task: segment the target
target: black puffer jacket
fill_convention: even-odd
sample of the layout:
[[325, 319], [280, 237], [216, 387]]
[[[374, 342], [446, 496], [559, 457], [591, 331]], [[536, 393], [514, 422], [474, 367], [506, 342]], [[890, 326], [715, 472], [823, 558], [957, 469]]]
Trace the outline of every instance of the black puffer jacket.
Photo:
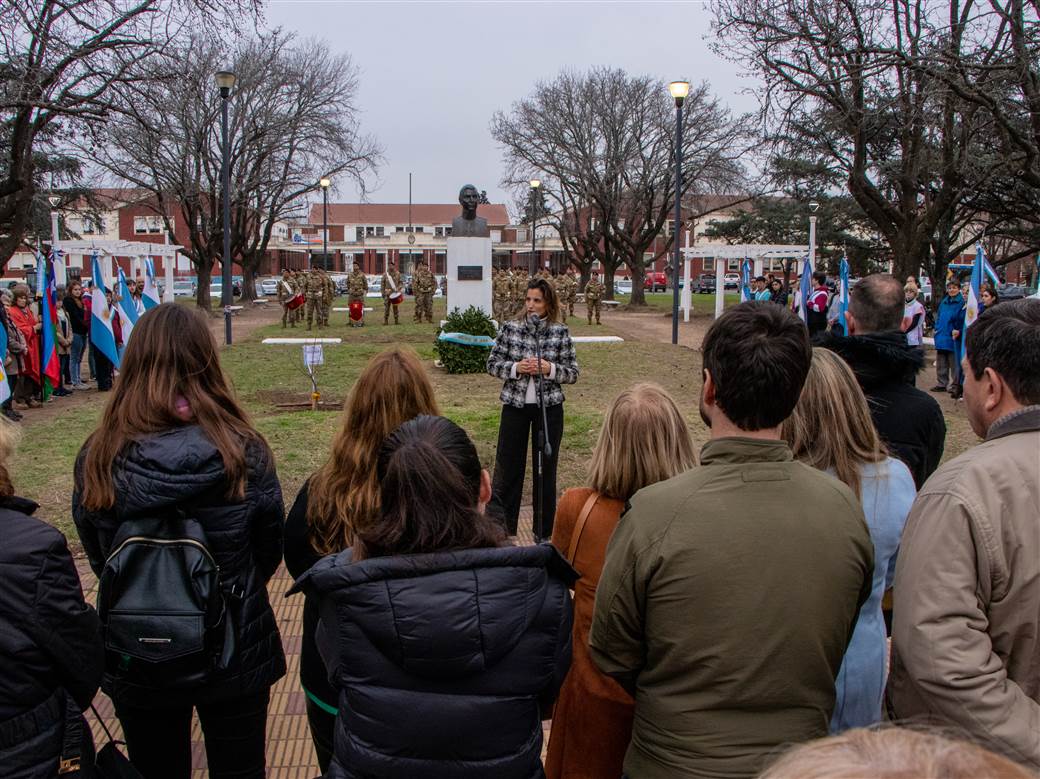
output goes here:
[[832, 331], [818, 335], [814, 343], [837, 353], [852, 369], [867, 398], [874, 423], [881, 437], [895, 456], [908, 465], [918, 490], [938, 466], [944, 450], [946, 427], [942, 410], [934, 398], [915, 387], [915, 380], [924, 363], [924, 353], [920, 348], [907, 345], [905, 334], [898, 332], [873, 333], [846, 337]]
[[541, 725], [570, 665], [573, 610], [569, 588], [577, 575], [551, 545], [512, 547], [369, 559], [352, 564], [349, 551], [322, 559], [296, 584], [320, 600], [319, 648], [340, 698], [334, 757], [326, 779], [408, 777], [527, 779], [544, 776], [540, 759], [542, 739]]
[[34, 502], [14, 497], [0, 499], [0, 684], [0, 774], [7, 779], [56, 777], [64, 732], [66, 692], [82, 710], [88, 707], [99, 686], [104, 659], [97, 613], [84, 602], [79, 577], [62, 533], [30, 516], [37, 507]]
[[112, 509], [97, 513], [86, 510], [81, 503], [83, 447], [77, 460], [73, 516], [93, 571], [100, 574], [120, 524], [127, 519], [162, 516], [173, 507], [182, 508], [201, 524], [220, 569], [221, 581], [245, 592], [242, 598], [228, 600], [236, 630], [236, 653], [227, 669], [213, 676], [203, 688], [179, 691], [173, 679], [158, 697], [155, 690], [122, 678], [110, 657], [102, 685], [106, 693], [128, 705], [160, 706], [225, 700], [263, 691], [286, 673], [285, 659], [266, 586], [281, 561], [284, 506], [274, 464], [267, 446], [253, 445], [246, 452], [249, 474], [244, 501], [229, 502], [226, 496], [226, 483], [221, 455], [198, 426], [188, 425], [148, 436], [130, 444], [113, 464], [116, 504]]

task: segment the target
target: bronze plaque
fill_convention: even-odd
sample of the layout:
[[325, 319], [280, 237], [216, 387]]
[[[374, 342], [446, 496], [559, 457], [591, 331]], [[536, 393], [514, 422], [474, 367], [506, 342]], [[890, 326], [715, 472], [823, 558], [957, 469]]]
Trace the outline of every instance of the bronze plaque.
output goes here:
[[457, 281], [483, 281], [483, 265], [461, 265], [457, 267]]

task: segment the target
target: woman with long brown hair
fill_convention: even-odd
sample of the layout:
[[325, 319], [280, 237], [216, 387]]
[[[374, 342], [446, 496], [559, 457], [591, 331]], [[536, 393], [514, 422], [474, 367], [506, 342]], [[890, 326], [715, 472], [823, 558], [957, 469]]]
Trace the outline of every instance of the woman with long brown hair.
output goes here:
[[[120, 374], [97, 429], [85, 442], [76, 463], [73, 516], [92, 569], [101, 578], [107, 562], [121, 551], [114, 542], [129, 529], [151, 519], [170, 526], [189, 519], [204, 531], [205, 545], [219, 569], [219, 587], [223, 595], [223, 656], [195, 664], [180, 658], [156, 664], [110, 649], [102, 686], [114, 702], [132, 761], [146, 779], [185, 779], [191, 774], [191, 711], [196, 708], [205, 738], [210, 777], [264, 777], [265, 768], [265, 727], [271, 685], [285, 674], [285, 659], [266, 588], [281, 559], [284, 506], [271, 451], [240, 406], [220, 365], [217, 348], [206, 322], [198, 312], [175, 304], [162, 304], [144, 314], [124, 354]], [[164, 640], [147, 636], [136, 639], [146, 643]]]
[[607, 412], [590, 463], [588, 487], [568, 489], [561, 497], [551, 540], [581, 575], [574, 588], [573, 662], [554, 711], [545, 768], [548, 779], [621, 776], [625, 752], [630, 741], [634, 702], [616, 681], [602, 674], [591, 661], [588, 646], [594, 603], [608, 543], [628, 500], [643, 487], [666, 480], [697, 464], [688, 428], [672, 397], [657, 384], [639, 383], [619, 394]]
[[881, 600], [891, 582], [903, 527], [917, 491], [907, 465], [888, 455], [873, 424], [867, 401], [851, 368], [835, 353], [824, 348], [814, 348], [811, 366], [799, 400], [791, 416], [782, 425], [781, 434], [791, 448], [794, 458], [830, 474], [847, 485], [860, 499], [874, 549], [874, 573], [871, 594], [861, 609], [836, 682], [836, 700], [831, 722], [831, 733], [880, 722], [886, 659], [886, 635]]
[[[431, 383], [415, 352], [409, 349], [394, 348], [373, 356], [359, 377], [344, 405], [341, 425], [332, 442], [330, 457], [302, 487], [287, 518], [284, 556], [288, 570], [297, 579], [322, 557], [349, 548], [355, 541], [357, 530], [378, 515], [380, 499], [376, 465], [379, 449], [386, 437], [404, 422], [423, 414], [435, 415], [439, 413]], [[308, 722], [322, 771], [326, 771], [331, 757], [337, 700], [314, 642], [318, 619], [317, 602], [307, 597], [304, 608], [304, 625], [300, 667], [301, 684], [306, 694]]]
[[548, 279], [537, 277], [527, 282], [524, 304], [514, 320], [503, 322], [487, 361], [487, 373], [503, 381], [500, 397], [502, 408], [489, 513], [501, 521], [511, 535], [516, 535], [527, 462], [527, 449], [530, 436], [533, 462], [537, 460], [538, 440], [543, 427], [543, 418], [539, 403], [540, 394], [545, 407], [545, 436], [551, 451], [543, 459], [543, 477], [533, 479], [532, 500], [536, 507], [534, 533], [537, 542], [550, 537], [556, 509], [556, 473], [564, 421], [562, 383], [576, 383], [579, 373], [575, 350], [568, 327], [559, 321], [560, 303], [553, 286]]
[[381, 493], [378, 517], [358, 527], [354, 548], [319, 561], [297, 584], [319, 600], [323, 628], [317, 638], [340, 705], [332, 764], [325, 775], [411, 779], [415, 777], [540, 777], [542, 723], [570, 664], [572, 607], [568, 589], [576, 576], [551, 545], [508, 546], [502, 525], [483, 513], [491, 494], [490, 479], [465, 431], [445, 418], [421, 415], [392, 432], [379, 451], [376, 470]]

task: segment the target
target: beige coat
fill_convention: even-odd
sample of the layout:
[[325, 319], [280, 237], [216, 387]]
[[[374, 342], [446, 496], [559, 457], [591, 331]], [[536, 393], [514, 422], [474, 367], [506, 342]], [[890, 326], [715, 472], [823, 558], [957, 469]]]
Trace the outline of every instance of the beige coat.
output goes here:
[[895, 579], [892, 667], [887, 693], [897, 718], [921, 718], [964, 729], [1015, 760], [1040, 770], [1040, 406], [1032, 406], [998, 420], [990, 429], [986, 441], [940, 468], [923, 486], [906, 523]]

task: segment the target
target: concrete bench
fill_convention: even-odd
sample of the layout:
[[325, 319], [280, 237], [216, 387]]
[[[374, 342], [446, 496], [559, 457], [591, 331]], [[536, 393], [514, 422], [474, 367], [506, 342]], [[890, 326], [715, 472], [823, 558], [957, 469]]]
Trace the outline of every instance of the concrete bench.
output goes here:
[[259, 298], [252, 301], [254, 306], [265, 306], [269, 303], [268, 299], [264, 298]]

